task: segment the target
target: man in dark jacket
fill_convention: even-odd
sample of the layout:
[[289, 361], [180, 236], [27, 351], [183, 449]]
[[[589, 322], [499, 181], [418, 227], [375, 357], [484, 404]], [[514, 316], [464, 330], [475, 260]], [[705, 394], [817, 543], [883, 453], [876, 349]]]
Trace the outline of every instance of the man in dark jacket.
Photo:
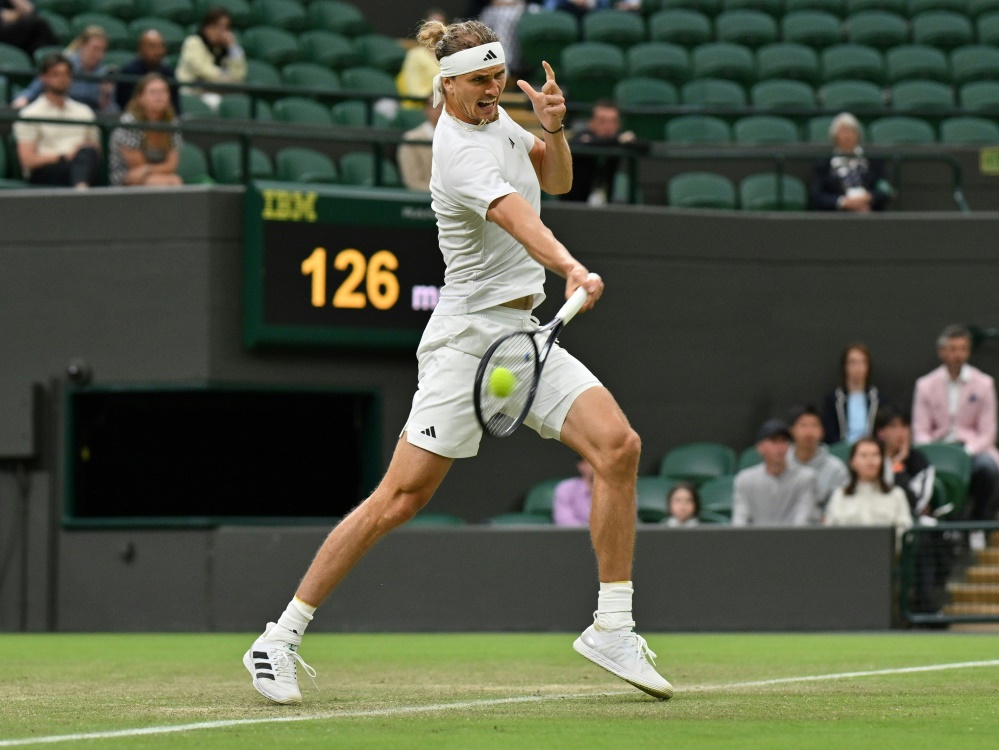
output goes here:
[[[162, 75], [173, 84], [175, 80], [175, 70], [164, 62], [167, 50], [164, 40], [160, 32], [154, 29], [149, 29], [140, 36], [137, 51], [137, 57], [125, 64], [118, 72], [123, 75], [142, 76], [154, 72]], [[121, 110], [125, 110], [131, 98], [137, 81], [122, 81], [117, 84], [116, 93], [116, 100]], [[180, 105], [178, 89], [176, 85], [171, 85], [171, 99], [176, 112], [180, 114]]]

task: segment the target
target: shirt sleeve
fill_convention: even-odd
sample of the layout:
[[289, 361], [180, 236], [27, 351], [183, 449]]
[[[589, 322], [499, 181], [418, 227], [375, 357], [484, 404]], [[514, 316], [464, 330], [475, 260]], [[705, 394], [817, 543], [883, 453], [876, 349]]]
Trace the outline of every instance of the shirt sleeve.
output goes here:
[[484, 219], [491, 203], [496, 199], [518, 191], [504, 179], [500, 165], [495, 155], [486, 148], [471, 144], [454, 152], [442, 174], [445, 191], [454, 202], [471, 210]]
[[743, 482], [737, 476], [734, 482], [733, 489], [733, 505], [731, 521], [732, 525], [737, 526], [742, 526], [749, 525], [751, 520], [748, 503]]

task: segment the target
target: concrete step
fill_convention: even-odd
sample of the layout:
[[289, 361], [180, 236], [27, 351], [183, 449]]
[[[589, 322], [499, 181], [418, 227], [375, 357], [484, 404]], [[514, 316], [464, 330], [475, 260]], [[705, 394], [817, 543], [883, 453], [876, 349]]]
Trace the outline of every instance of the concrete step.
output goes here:
[[946, 606], [943, 611], [945, 615], [957, 616], [958, 615], [973, 615], [980, 616], [984, 615], [999, 616], [999, 604], [971, 603], [954, 603]]
[[988, 542], [989, 546], [999, 548], [999, 530], [989, 532], [988, 538]]
[[970, 583], [985, 584], [999, 584], [999, 565], [978, 565], [970, 567], [967, 571], [967, 581]]
[[985, 583], [952, 583], [946, 587], [954, 603], [993, 604], [999, 605], [999, 584]]
[[978, 564], [985, 565], [999, 565], [999, 547], [990, 547], [983, 550], [978, 553]]

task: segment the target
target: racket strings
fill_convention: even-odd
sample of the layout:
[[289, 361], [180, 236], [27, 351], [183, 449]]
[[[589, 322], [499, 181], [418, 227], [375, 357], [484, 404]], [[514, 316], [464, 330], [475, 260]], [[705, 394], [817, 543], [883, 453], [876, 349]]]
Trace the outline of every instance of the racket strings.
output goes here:
[[[507, 434], [519, 425], [530, 402], [536, 386], [537, 360], [537, 347], [531, 333], [517, 333], [508, 336], [500, 341], [484, 364], [483, 376], [479, 385], [479, 401], [482, 418], [487, 431], [498, 436]], [[505, 368], [512, 376], [512, 386], [508, 393], [502, 388], [494, 388], [494, 383], [499, 383], [501, 378], [492, 379], [498, 368]], [[510, 378], [505, 378], [508, 386]]]

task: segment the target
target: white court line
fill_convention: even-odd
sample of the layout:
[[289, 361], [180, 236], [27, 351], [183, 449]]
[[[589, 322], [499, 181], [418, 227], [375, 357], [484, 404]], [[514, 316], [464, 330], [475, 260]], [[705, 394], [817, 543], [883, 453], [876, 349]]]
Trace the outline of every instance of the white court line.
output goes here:
[[[391, 716], [486, 707], [500, 705], [633, 694], [633, 690], [610, 692], [529, 696], [474, 700], [448, 703], [352, 711], [328, 712], [313, 714], [247, 719], [224, 720], [178, 725], [157, 726], [109, 731], [0, 740], [0, 747], [14, 747], [75, 741], [131, 737], [274, 723], [285, 723], [333, 719]], [[686, 687], [683, 692], [697, 692], [768, 686], [806, 682], [816, 682], [853, 678], [999, 666], [999, 660], [987, 660], [876, 670], [824, 674]]]

